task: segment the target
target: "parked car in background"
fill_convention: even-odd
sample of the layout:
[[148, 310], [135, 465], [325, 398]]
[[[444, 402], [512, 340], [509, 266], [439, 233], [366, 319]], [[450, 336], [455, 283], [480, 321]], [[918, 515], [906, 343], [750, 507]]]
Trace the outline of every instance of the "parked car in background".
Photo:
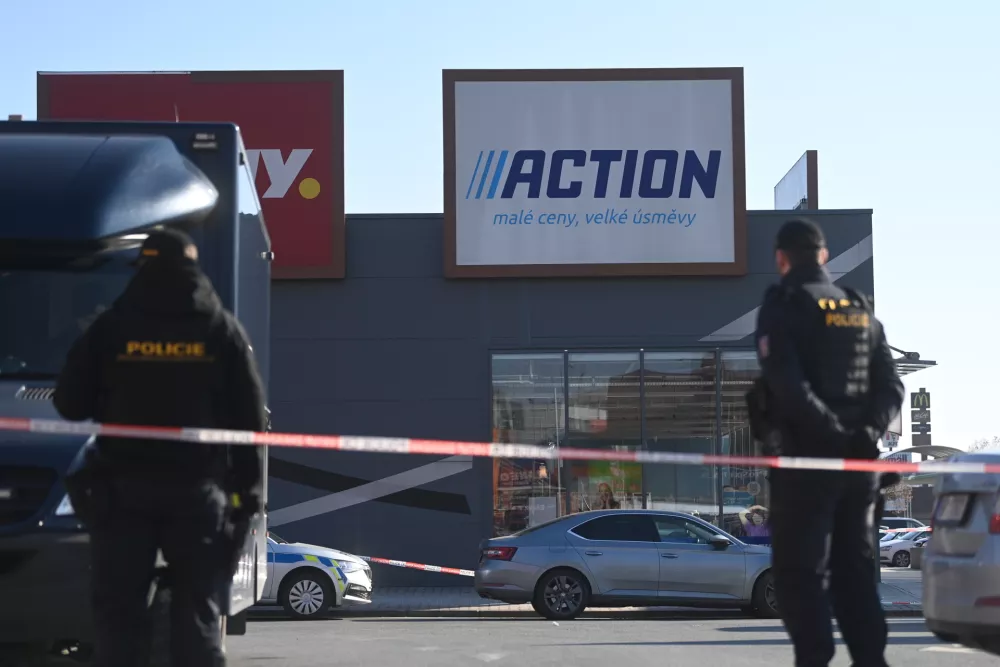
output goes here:
[[371, 602], [373, 580], [370, 566], [360, 557], [330, 548], [300, 543], [290, 543], [271, 532], [267, 534], [267, 578], [260, 604], [281, 604], [294, 619], [306, 619], [319, 617], [331, 608], [342, 606], [346, 603], [367, 604]]
[[916, 540], [927, 536], [932, 528], [925, 527], [920, 529], [899, 531], [896, 537], [879, 541], [880, 562], [896, 567], [909, 567], [911, 560], [911, 552]]
[[917, 519], [906, 517], [883, 517], [880, 522], [880, 526], [890, 529], [920, 528], [925, 526], [925, 524]]
[[927, 546], [930, 540], [930, 537], [924, 537], [914, 540], [913, 548], [910, 551], [910, 568], [918, 570], [922, 568], [923, 558]]
[[645, 606], [738, 607], [764, 617], [777, 617], [769, 547], [748, 544], [709, 523], [686, 513], [646, 510], [600, 510], [564, 516], [508, 536], [485, 540], [481, 545], [481, 559], [475, 574], [475, 588], [481, 597], [517, 604], [531, 603], [538, 614], [553, 620], [566, 620], [578, 617], [589, 605], [608, 607]]
[[[933, 520], [934, 534], [924, 553], [922, 569], [924, 617], [928, 628], [942, 640], [984, 650], [995, 655], [1000, 655], [1000, 474], [941, 474], [936, 487], [937, 497]], [[1000, 454], [993, 453], [957, 454], [952, 461], [1000, 464]]]

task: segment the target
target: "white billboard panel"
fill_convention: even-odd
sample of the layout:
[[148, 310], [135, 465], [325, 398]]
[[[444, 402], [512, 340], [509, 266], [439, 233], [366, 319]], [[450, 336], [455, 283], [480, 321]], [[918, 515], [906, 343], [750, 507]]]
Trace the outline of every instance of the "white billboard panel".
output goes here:
[[600, 72], [575, 71], [575, 79], [550, 72], [481, 73], [479, 78], [446, 71], [446, 268], [451, 276], [549, 275], [738, 274], [745, 272], [745, 175], [743, 153], [742, 70], [679, 70], [655, 70], [653, 76], [640, 70], [600, 77]]
[[818, 210], [818, 164], [817, 150], [808, 150], [799, 158], [793, 166], [774, 187], [774, 210]]

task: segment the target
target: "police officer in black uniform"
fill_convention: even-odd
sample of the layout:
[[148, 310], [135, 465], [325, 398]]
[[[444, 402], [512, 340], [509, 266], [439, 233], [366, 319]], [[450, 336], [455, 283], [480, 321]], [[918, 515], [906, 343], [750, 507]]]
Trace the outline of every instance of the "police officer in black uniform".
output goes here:
[[[818, 226], [802, 219], [785, 223], [777, 237], [775, 258], [782, 281], [767, 291], [758, 316], [756, 339], [762, 386], [768, 395], [769, 417], [776, 437], [767, 439], [785, 456], [876, 459], [878, 454], [877, 442], [901, 407], [904, 395], [881, 324], [872, 314], [869, 301], [862, 295], [834, 284], [824, 266], [829, 256], [824, 237]], [[827, 666], [834, 656], [830, 602], [855, 667], [885, 667], [886, 624], [877, 587], [872, 519], [879, 482], [872, 473], [774, 469], [771, 475], [771, 518], [775, 588], [779, 610], [794, 646], [796, 667]], [[829, 603], [823, 584], [828, 583]]]
[[[157, 549], [161, 549], [171, 574], [171, 652], [173, 665], [188, 667], [224, 666], [219, 611], [225, 608], [234, 563], [231, 522], [259, 512], [262, 486], [259, 452], [250, 446], [222, 447], [192, 443], [99, 437], [81, 478], [72, 483], [71, 498], [91, 533], [93, 601], [96, 627], [95, 662], [98, 667], [134, 667], [141, 664], [147, 634], [147, 597], [154, 574]], [[263, 431], [267, 420], [262, 382], [244, 329], [222, 306], [213, 286], [198, 266], [196, 245], [177, 229], [152, 232], [142, 246], [137, 273], [112, 307], [100, 315], [71, 348], [57, 384], [53, 404], [65, 419], [148, 426], [209, 427]]]

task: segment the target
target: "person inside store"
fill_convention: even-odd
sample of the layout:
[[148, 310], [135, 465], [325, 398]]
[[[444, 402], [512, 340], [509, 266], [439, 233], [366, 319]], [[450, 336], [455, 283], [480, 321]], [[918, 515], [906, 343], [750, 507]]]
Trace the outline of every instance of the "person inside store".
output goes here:
[[598, 505], [597, 509], [605, 510], [606, 509], [620, 509], [620, 502], [615, 498], [610, 484], [603, 482], [598, 485]]
[[770, 527], [768, 524], [768, 513], [767, 509], [760, 505], [755, 505], [739, 512], [739, 519], [744, 535], [748, 537], [766, 537], [770, 535]]
[[[835, 284], [824, 266], [829, 256], [824, 235], [818, 226], [808, 220], [792, 220], [783, 225], [777, 234], [775, 258], [781, 281], [767, 290], [759, 312], [755, 340], [762, 375], [747, 398], [752, 413], [763, 416], [754, 433], [774, 453], [785, 456], [877, 459], [878, 439], [901, 409], [904, 393], [881, 322], [874, 317], [868, 297]], [[862, 472], [818, 471], [776, 468], [771, 473], [770, 519], [773, 569], [778, 607], [794, 647], [796, 667], [826, 667], [834, 657], [835, 645], [824, 579], [828, 574], [833, 611], [855, 667], [884, 667], [887, 627], [877, 587], [873, 519], [879, 483], [874, 474]]]

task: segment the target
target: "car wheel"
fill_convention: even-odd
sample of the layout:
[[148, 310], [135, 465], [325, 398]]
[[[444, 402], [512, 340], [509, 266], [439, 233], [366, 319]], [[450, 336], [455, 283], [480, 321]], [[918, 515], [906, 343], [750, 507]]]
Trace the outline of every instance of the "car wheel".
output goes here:
[[893, 566], [898, 567], [905, 568], [909, 567], [911, 562], [910, 555], [908, 551], [900, 551], [895, 554], [892, 561]]
[[300, 620], [311, 619], [319, 617], [329, 608], [335, 604], [336, 598], [328, 577], [320, 571], [313, 572], [308, 569], [304, 569], [291, 573], [282, 584], [280, 601], [285, 610], [293, 617]]
[[562, 568], [545, 573], [539, 580], [536, 586], [532, 605], [536, 612], [550, 620], [570, 620], [578, 617], [585, 609], [590, 597], [590, 587], [585, 577], [574, 569]]
[[762, 618], [780, 618], [775, 590], [773, 574], [769, 569], [759, 577], [755, 583], [752, 595], [752, 608], [755, 615]]

